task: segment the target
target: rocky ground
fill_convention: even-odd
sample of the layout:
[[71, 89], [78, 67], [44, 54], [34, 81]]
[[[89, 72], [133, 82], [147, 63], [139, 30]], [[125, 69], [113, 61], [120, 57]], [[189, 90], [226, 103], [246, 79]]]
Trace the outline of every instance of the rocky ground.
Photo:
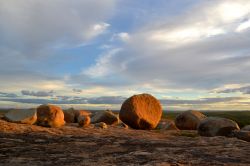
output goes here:
[[111, 126], [107, 129], [102, 129], [91, 126], [84, 128], [80, 128], [75, 124], [67, 125], [61, 128], [46, 128], [33, 125], [28, 125], [12, 123], [0, 120], [0, 165], [17, 166], [30, 165], [34, 166], [39, 165], [51, 165], [55, 166], [68, 165], [97, 165], [101, 166], [106, 165], [168, 165], [250, 165], [250, 142], [246, 142], [235, 138], [215, 137], [199, 137], [194, 131], [190, 132], [184, 131], [169, 131], [155, 130], [149, 131], [126, 129], [116, 126]]

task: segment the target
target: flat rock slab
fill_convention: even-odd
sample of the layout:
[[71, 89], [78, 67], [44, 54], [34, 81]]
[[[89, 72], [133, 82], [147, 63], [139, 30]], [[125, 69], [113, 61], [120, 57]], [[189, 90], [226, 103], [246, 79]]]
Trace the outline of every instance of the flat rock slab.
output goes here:
[[60, 128], [47, 128], [33, 125], [19, 124], [12, 123], [0, 120], [0, 165], [17, 166], [24, 166], [29, 165], [38, 166], [47, 165], [51, 166], [58, 165], [67, 165], [71, 166], [88, 165], [141, 165], [250, 165], [250, 160], [249, 156], [250, 152], [250, 143], [235, 138], [217, 137], [190, 137], [184, 136], [178, 132], [162, 131], [156, 130], [148, 131], [128, 129], [124, 129], [114, 126], [109, 126], [107, 130], [96, 128], [91, 125], [85, 128], [80, 128], [75, 124], [66, 125]]

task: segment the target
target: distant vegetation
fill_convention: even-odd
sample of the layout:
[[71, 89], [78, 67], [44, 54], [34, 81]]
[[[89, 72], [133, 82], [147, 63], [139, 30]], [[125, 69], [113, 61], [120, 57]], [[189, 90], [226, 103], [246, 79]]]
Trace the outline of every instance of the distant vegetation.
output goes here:
[[[250, 125], [250, 111], [206, 111], [202, 113], [206, 114], [204, 115], [211, 117], [211, 116], [218, 117], [222, 117], [230, 119], [236, 121], [238, 123], [240, 127], [242, 127], [246, 125]], [[171, 119], [174, 120], [177, 115], [182, 112], [169, 111], [165, 111], [163, 114], [163, 118]]]

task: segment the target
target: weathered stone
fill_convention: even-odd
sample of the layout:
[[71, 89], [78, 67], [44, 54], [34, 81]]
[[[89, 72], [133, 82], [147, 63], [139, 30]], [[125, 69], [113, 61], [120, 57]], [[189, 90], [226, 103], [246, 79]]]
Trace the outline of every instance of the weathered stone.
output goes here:
[[91, 119], [91, 123], [96, 123], [103, 122], [109, 125], [117, 124], [119, 123], [119, 119], [118, 116], [115, 115], [112, 111], [108, 110], [104, 111], [97, 112], [94, 116], [93, 114], [93, 117]]
[[250, 131], [233, 131], [233, 134], [232, 135], [237, 138], [242, 140], [250, 142]]
[[119, 118], [125, 123], [131, 127], [137, 129], [154, 129], [157, 125], [161, 118], [162, 112], [162, 108], [160, 103], [156, 98], [149, 94], [138, 94], [140, 95], [135, 95], [129, 98], [123, 103], [119, 114]]
[[98, 122], [100, 123], [95, 123], [95, 127], [102, 128], [103, 129], [107, 129], [108, 128], [107, 124], [103, 122]]
[[199, 126], [198, 127], [198, 134], [202, 136], [229, 136], [231, 135], [233, 130], [240, 130], [240, 129], [237, 123], [229, 119], [216, 117], [209, 117], [201, 121]]
[[75, 110], [70, 110], [72, 109], [63, 111], [64, 113], [64, 119], [66, 123], [75, 123]]
[[78, 122], [78, 117], [83, 116], [91, 116], [92, 113], [88, 111], [84, 110], [74, 110], [75, 116], [75, 122]]
[[65, 123], [64, 118], [64, 114], [60, 107], [54, 105], [50, 105], [51, 104], [47, 105], [42, 105], [37, 108], [37, 124], [41, 126], [50, 127], [60, 127], [64, 125]]
[[78, 123], [80, 127], [84, 127], [88, 126], [91, 122], [91, 118], [88, 116], [79, 116], [78, 119]]
[[25, 110], [12, 110], [6, 113], [4, 116], [5, 119], [11, 122], [21, 123], [28, 124], [33, 124], [35, 123], [37, 119], [37, 115], [36, 110], [32, 109], [29, 109]]
[[247, 125], [245, 126], [240, 130], [245, 131], [250, 131], [250, 125]]
[[156, 128], [156, 129], [163, 130], [179, 130], [176, 126], [174, 122], [175, 121], [172, 121], [168, 120], [170, 121], [165, 121], [159, 122]]
[[192, 110], [188, 111], [186, 111], [178, 115], [175, 119], [175, 124], [179, 129], [184, 130], [196, 130], [198, 126], [199, 125], [201, 120], [202, 120], [207, 117], [206, 116], [200, 112]]

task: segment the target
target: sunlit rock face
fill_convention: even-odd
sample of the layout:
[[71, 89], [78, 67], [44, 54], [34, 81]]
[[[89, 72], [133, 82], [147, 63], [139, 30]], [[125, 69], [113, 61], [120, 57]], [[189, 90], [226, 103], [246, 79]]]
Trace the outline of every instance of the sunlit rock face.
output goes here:
[[122, 105], [119, 115], [120, 119], [125, 123], [131, 127], [137, 129], [154, 129], [160, 121], [162, 113], [162, 108], [160, 103], [156, 98], [149, 94], [138, 94], [140, 95], [135, 95], [127, 99]]
[[50, 127], [60, 127], [64, 125], [65, 123], [64, 118], [64, 114], [61, 108], [57, 106], [53, 105], [42, 105], [37, 108], [37, 124], [41, 126]]

